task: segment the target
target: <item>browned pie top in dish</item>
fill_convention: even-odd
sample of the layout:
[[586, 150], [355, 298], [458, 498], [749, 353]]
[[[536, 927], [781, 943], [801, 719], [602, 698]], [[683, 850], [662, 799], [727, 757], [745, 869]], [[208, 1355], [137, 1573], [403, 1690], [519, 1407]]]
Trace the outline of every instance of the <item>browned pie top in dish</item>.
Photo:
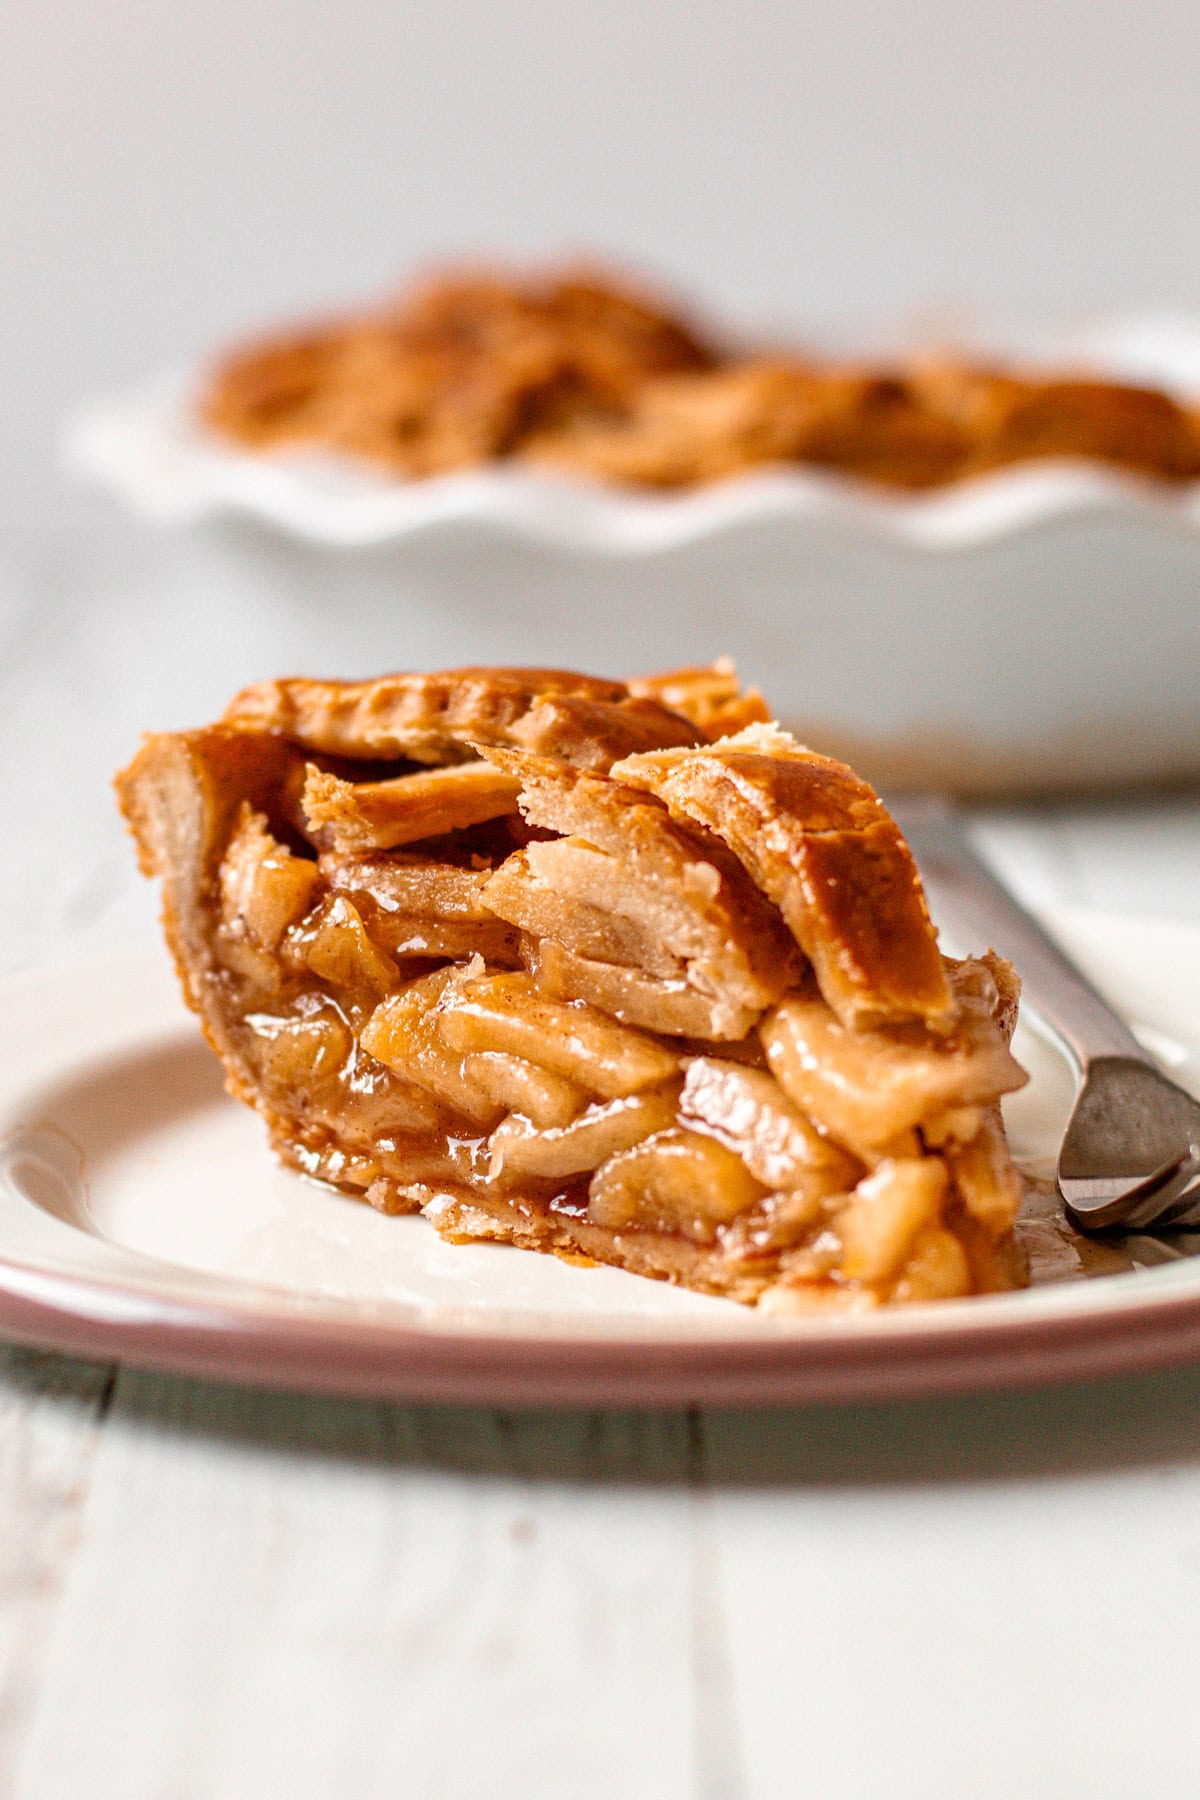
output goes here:
[[997, 1102], [1026, 1079], [1008, 1049], [1019, 988], [1010, 966], [989, 953], [960, 963], [941, 956], [914, 862], [898, 829], [866, 782], [770, 724], [762, 699], [723, 664], [622, 683], [535, 669], [465, 669], [355, 683], [283, 680], [245, 690], [212, 727], [148, 737], [117, 786], [146, 873], [162, 879], [165, 928], [188, 1000], [225, 1067], [231, 1092], [258, 1109], [283, 1160], [392, 1212], [420, 1212], [449, 1240], [489, 1239], [610, 1264], [779, 1311], [862, 1307], [996, 1291], [1023, 1278], [1011, 1233], [1022, 1192], [1006, 1146]]
[[425, 281], [387, 303], [321, 326], [282, 332], [227, 355], [212, 372], [200, 402], [203, 419], [218, 433], [248, 448], [308, 445], [363, 458], [414, 479], [509, 458], [623, 483], [662, 488], [693, 486], [764, 464], [799, 463], [909, 489], [927, 488], [1015, 462], [1048, 457], [1088, 458], [1166, 480], [1187, 481], [1200, 477], [1200, 422], [1164, 392], [1060, 370], [1043, 376], [960, 357], [866, 365], [790, 353], [732, 351], [665, 306], [606, 276], [576, 271], [516, 277], [468, 269]]

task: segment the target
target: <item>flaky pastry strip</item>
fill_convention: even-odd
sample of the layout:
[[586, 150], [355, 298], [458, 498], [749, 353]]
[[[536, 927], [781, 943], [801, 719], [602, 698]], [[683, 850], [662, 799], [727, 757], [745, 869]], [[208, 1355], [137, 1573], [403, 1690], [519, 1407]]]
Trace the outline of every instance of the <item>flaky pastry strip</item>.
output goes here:
[[871, 789], [844, 764], [811, 751], [774, 726], [757, 725], [711, 746], [649, 753], [614, 764], [613, 779], [658, 796], [674, 817], [707, 828], [728, 846], [764, 894], [775, 903], [813, 966], [824, 997], [846, 1023], [858, 1029], [887, 1021], [919, 1018], [935, 1032], [951, 1025], [955, 1011], [915, 863], [899, 831]]
[[548, 669], [466, 668], [425, 674], [394, 674], [363, 682], [333, 682], [294, 678], [263, 682], [240, 692], [226, 709], [225, 720], [279, 733], [306, 750], [371, 761], [401, 759], [440, 764], [471, 760], [474, 744], [522, 745], [598, 767], [651, 746], [696, 742], [701, 734], [687, 719], [653, 700], [635, 698], [624, 684]]
[[309, 764], [301, 799], [303, 813], [319, 840], [341, 854], [399, 847], [515, 813], [519, 782], [481, 762], [454, 765], [378, 782], [351, 783]]

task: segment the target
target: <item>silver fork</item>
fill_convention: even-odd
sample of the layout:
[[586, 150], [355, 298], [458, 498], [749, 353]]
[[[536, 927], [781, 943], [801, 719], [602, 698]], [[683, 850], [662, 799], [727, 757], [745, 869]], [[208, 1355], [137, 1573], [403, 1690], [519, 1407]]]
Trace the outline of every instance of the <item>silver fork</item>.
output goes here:
[[903, 796], [889, 804], [917, 859], [936, 920], [976, 949], [989, 945], [1012, 960], [1022, 978], [1024, 999], [1061, 1040], [1077, 1070], [1080, 1085], [1058, 1157], [1057, 1186], [1073, 1223], [1085, 1231], [1160, 1231], [1200, 1221], [1200, 1103], [1160, 1070], [1125, 1024], [974, 853], [953, 805], [937, 796]]

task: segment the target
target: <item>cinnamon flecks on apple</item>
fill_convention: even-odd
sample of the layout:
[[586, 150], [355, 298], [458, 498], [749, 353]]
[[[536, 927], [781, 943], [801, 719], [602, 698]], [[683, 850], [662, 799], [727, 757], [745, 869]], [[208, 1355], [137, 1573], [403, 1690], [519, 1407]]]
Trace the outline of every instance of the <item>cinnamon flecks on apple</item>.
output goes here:
[[1005, 1142], [998, 1101], [1026, 1079], [1008, 1048], [1020, 984], [993, 954], [956, 962], [941, 956], [915, 865], [900, 833], [867, 783], [770, 724], [765, 703], [724, 663], [621, 683], [553, 671], [474, 668], [361, 682], [275, 681], [245, 691], [210, 728], [149, 736], [116, 785], [146, 873], [162, 879], [164, 926], [187, 996], [238, 1097], [258, 1109], [282, 1159], [391, 1213], [419, 1212], [450, 1240], [488, 1239], [613, 1265], [783, 1313], [841, 1311], [990, 1292], [1022, 1281], [1012, 1229], [1023, 1191]]

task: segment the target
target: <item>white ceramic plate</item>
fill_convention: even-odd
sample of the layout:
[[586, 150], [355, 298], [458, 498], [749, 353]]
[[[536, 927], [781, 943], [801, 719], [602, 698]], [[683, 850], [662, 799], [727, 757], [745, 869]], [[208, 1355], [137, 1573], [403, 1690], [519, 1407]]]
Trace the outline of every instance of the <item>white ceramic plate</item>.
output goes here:
[[[240, 454], [196, 427], [193, 378], [179, 376], [86, 409], [68, 426], [69, 465], [160, 525], [204, 525], [209, 551], [230, 559], [205, 578], [244, 588], [248, 572], [264, 612], [321, 610], [341, 673], [476, 661], [577, 666], [608, 673], [639, 672], [732, 653], [784, 719], [880, 783], [953, 782], [962, 791], [1083, 787], [1200, 775], [1200, 710], [1194, 702], [1200, 643], [1200, 487], [1180, 491], [1087, 464], [1027, 464], [931, 493], [907, 496], [804, 469], [763, 471], [687, 493], [658, 495], [503, 466], [410, 483], [329, 456]], [[1028, 360], [1093, 368], [1200, 393], [1200, 320], [1158, 316], [1112, 321], [1066, 335], [1011, 337], [1005, 344]]]
[[[0, 1329], [20, 1339], [87, 1354], [266, 1384], [402, 1397], [449, 1397], [501, 1403], [743, 1403], [920, 1392], [1156, 1366], [1200, 1354], [1200, 1261], [1185, 1260], [1087, 1280], [1068, 1243], [1046, 1224], [1031, 1227], [1043, 1284], [1025, 1293], [911, 1309], [860, 1320], [784, 1323], [605, 1268], [581, 1269], [502, 1246], [449, 1247], [419, 1218], [395, 1219], [275, 1167], [256, 1116], [223, 1096], [219, 1071], [178, 997], [164, 954], [157, 952], [23, 980], [4, 991], [0, 1062]], [[1129, 1015], [1145, 1026], [1177, 1075], [1200, 1088], [1200, 931], [1057, 912], [1049, 923]], [[1012, 1142], [1027, 1166], [1047, 1167], [1071, 1097], [1068, 1069], [1049, 1044], [1025, 1029], [1020, 1049], [1035, 1079], [1009, 1110]]]

